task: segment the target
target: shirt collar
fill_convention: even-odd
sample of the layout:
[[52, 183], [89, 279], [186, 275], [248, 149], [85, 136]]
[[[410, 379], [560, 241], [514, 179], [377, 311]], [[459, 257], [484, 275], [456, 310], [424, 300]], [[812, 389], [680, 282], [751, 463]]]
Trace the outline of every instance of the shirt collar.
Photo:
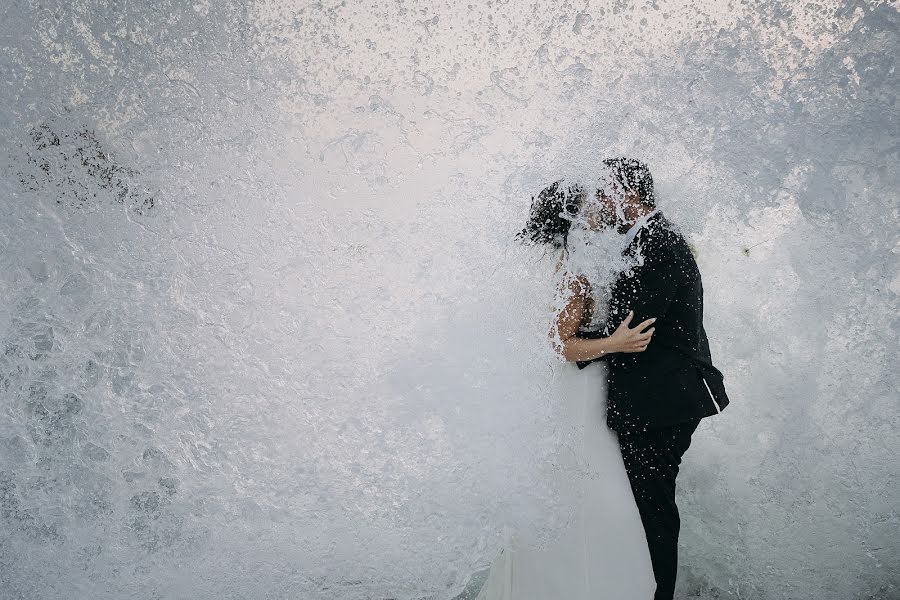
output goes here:
[[646, 224], [651, 217], [659, 213], [659, 209], [655, 209], [643, 215], [637, 220], [625, 234], [625, 247], [627, 248], [631, 243], [637, 234], [640, 228]]

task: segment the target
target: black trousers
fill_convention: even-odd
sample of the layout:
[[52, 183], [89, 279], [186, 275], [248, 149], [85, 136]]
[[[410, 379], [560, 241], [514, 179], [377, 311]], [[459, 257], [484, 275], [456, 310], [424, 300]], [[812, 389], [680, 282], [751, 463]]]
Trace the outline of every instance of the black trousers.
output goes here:
[[680, 527], [680, 519], [675, 500], [676, 477], [678, 473], [682, 455], [689, 447], [692, 435], [699, 423], [699, 419], [660, 428], [627, 428], [617, 432], [624, 463], [644, 528], [657, 586], [654, 600], [673, 600], [677, 571], [677, 544]]

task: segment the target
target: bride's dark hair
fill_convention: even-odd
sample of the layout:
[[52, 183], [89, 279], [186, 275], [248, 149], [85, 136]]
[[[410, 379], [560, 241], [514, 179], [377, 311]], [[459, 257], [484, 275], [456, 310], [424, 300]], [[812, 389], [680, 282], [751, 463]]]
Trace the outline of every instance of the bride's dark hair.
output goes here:
[[563, 185], [563, 180], [559, 180], [540, 191], [536, 198], [532, 196], [532, 203], [528, 220], [525, 226], [515, 237], [526, 244], [548, 244], [558, 249], [566, 246], [568, 232], [571, 225], [571, 219], [577, 214], [584, 196], [584, 189], [579, 184]]

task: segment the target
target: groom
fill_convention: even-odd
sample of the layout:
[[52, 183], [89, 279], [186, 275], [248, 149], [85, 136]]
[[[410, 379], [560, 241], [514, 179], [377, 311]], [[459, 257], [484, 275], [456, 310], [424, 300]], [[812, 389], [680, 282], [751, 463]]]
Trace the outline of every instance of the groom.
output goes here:
[[627, 238], [623, 254], [637, 259], [642, 255], [644, 263], [620, 274], [610, 289], [608, 318], [604, 329], [591, 337], [608, 337], [633, 310], [632, 324], [656, 317], [654, 334], [645, 352], [608, 354], [600, 358], [576, 362], [580, 370], [595, 360], [608, 361], [608, 426], [617, 432], [624, 462], [645, 532], [657, 586], [654, 600], [672, 600], [677, 573], [677, 542], [681, 522], [675, 500], [676, 478], [681, 460], [701, 419], [719, 413], [729, 403], [721, 372], [712, 364], [708, 341], [703, 325], [703, 290], [699, 270], [685, 239], [656, 207], [652, 179], [647, 165], [631, 158], [605, 159], [613, 184], [596, 193], [603, 225], [614, 227]]

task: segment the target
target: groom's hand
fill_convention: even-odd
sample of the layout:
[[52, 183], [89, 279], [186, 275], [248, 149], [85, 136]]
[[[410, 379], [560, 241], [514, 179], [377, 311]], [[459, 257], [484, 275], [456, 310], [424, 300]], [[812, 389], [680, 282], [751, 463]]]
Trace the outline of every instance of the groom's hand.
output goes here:
[[649, 318], [634, 328], [630, 328], [629, 325], [634, 315], [634, 311], [631, 310], [615, 331], [609, 338], [614, 345], [616, 352], [632, 353], [645, 351], [651, 339], [655, 329], [652, 327], [645, 332], [642, 331], [653, 323], [657, 318]]

